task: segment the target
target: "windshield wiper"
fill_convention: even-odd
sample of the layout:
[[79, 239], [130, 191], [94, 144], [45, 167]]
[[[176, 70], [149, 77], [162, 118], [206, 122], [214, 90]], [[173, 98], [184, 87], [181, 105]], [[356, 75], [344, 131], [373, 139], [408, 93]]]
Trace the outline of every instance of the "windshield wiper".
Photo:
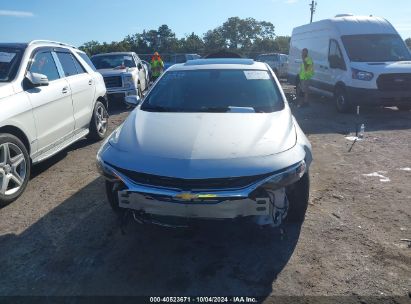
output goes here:
[[229, 107], [202, 107], [197, 111], [202, 112], [207, 112], [220, 113], [224, 113], [229, 111], [230, 110]]
[[160, 106], [145, 106], [147, 107], [142, 107], [141, 110], [151, 112], [181, 112], [179, 111], [181, 110], [172, 108]]

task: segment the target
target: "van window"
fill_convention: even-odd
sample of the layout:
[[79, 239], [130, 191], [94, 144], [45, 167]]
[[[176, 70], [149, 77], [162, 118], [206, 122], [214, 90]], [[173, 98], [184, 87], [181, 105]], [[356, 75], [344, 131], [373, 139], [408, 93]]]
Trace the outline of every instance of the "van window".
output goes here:
[[398, 35], [392, 34], [369, 34], [365, 35], [350, 35], [342, 36], [342, 39], [344, 46], [351, 61], [358, 62], [373, 62], [402, 61], [411, 60], [411, 55], [402, 39]]
[[329, 57], [330, 67], [334, 67], [335, 68], [337, 67], [345, 70], [346, 69], [344, 61], [338, 42], [335, 40], [330, 40], [329, 51]]

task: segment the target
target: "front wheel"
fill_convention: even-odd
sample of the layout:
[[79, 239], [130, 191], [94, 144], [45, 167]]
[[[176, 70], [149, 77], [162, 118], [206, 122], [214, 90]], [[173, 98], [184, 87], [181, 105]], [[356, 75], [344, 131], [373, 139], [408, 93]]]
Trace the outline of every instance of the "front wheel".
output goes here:
[[108, 125], [108, 120], [109, 116], [106, 107], [102, 102], [98, 101], [97, 101], [95, 105], [92, 117], [90, 124], [90, 132], [88, 137], [92, 140], [94, 140], [98, 141], [104, 139], [107, 133]]
[[24, 191], [27, 185], [30, 175], [30, 159], [26, 148], [20, 139], [10, 134], [0, 134], [0, 207], [7, 205], [17, 199]]
[[336, 90], [335, 97], [335, 102], [337, 111], [341, 113], [347, 113], [351, 112], [353, 108], [346, 92], [343, 88], [339, 88]]
[[289, 206], [288, 213], [286, 220], [289, 222], [294, 222], [301, 223], [304, 221], [306, 212], [308, 206], [309, 194], [310, 183], [309, 178], [309, 174], [307, 171], [300, 180], [286, 188], [286, 194], [289, 202]]
[[120, 191], [120, 185], [109, 181], [105, 181], [106, 195], [110, 205], [112, 209], [115, 213], [120, 215], [122, 213], [123, 209], [119, 207], [118, 194], [119, 189]]

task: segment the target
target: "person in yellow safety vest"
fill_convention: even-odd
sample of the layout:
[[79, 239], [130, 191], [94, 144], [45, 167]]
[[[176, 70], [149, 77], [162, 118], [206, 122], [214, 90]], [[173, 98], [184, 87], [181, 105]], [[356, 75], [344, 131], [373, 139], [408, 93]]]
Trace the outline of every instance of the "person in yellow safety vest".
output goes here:
[[164, 64], [158, 52], [155, 52], [153, 57], [152, 58], [151, 63], [152, 77], [152, 81], [155, 81], [163, 72], [164, 68]]
[[302, 51], [302, 62], [299, 75], [300, 83], [302, 92], [304, 93], [304, 97], [303, 102], [298, 105], [300, 107], [308, 106], [309, 104], [308, 98], [309, 88], [310, 79], [313, 77], [314, 73], [313, 60], [308, 55], [308, 50], [309, 49], [305, 48]]

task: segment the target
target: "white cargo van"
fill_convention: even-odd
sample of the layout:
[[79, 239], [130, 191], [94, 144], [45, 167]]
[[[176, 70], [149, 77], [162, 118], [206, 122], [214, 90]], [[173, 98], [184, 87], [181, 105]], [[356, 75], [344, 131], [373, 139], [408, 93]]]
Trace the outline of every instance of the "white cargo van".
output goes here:
[[384, 18], [355, 16], [347, 14], [301, 26], [293, 30], [290, 46], [288, 81], [296, 85], [297, 95], [299, 90], [299, 79], [298, 75], [302, 61], [301, 52], [303, 48], [307, 48], [314, 63], [314, 69], [315, 73], [309, 87], [309, 91], [334, 98], [338, 111], [343, 112], [350, 111], [355, 105], [396, 106], [401, 110], [411, 110], [411, 54], [405, 43], [392, 25]]

